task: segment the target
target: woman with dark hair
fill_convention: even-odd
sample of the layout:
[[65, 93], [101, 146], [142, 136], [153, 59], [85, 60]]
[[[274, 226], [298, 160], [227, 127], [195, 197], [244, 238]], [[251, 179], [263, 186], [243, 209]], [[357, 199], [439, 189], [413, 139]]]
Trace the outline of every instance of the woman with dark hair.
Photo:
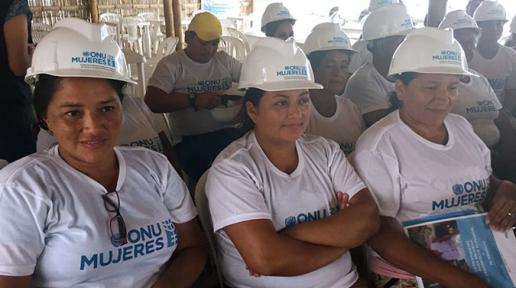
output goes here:
[[164, 156], [151, 150], [140, 148], [116, 147], [122, 120], [122, 87], [131, 81], [123, 52], [106, 31], [107, 27], [92, 24], [80, 19], [69, 18], [60, 21], [36, 48], [32, 65], [25, 80], [35, 84], [35, 109], [41, 126], [55, 137], [58, 144], [46, 152], [25, 157], [0, 170], [0, 287], [168, 287], [173, 283], [181, 288], [191, 286], [203, 268], [205, 255], [202, 245], [202, 235], [196, 223], [196, 211], [185, 185]]
[[261, 28], [262, 32], [264, 32], [266, 36], [278, 38], [284, 40], [294, 36], [293, 27], [296, 21], [290, 13], [289, 9], [281, 3], [272, 3], [267, 6], [261, 19]]
[[286, 41], [274, 38], [266, 38], [257, 44], [243, 66], [239, 87], [248, 88], [244, 101], [247, 133], [221, 152], [210, 169], [206, 185], [206, 191], [221, 258], [225, 283], [231, 287], [362, 287], [348, 251], [360, 245], [376, 231], [378, 222], [376, 206], [370, 194], [335, 142], [318, 136], [303, 136], [310, 114], [310, 99], [307, 89], [322, 89], [321, 85], [315, 83], [310, 65], [292, 38]]
[[2, 0], [0, 4], [0, 23], [1, 27], [0, 48], [0, 86], [2, 90], [0, 97], [0, 131], [2, 135], [0, 139], [0, 158], [11, 162], [36, 151], [36, 139], [34, 131], [35, 119], [32, 110], [31, 92], [29, 87], [23, 80], [27, 69], [30, 65], [34, 47], [31, 37], [31, 26], [32, 14], [26, 0]]
[[313, 69], [316, 82], [324, 86], [321, 90], [310, 90], [311, 106], [311, 116], [306, 133], [322, 136], [336, 141], [347, 156], [353, 151], [356, 140], [365, 129], [365, 125], [358, 108], [350, 99], [342, 96], [349, 76], [349, 65], [351, 57], [357, 52], [351, 48], [348, 36], [334, 23], [322, 23], [315, 26], [305, 42], [304, 48]]
[[396, 94], [394, 111], [364, 132], [358, 141], [353, 160], [357, 170], [373, 193], [380, 209], [381, 221], [380, 231], [367, 242], [376, 252], [370, 251], [370, 267], [378, 284], [401, 282], [415, 286], [414, 274], [449, 287], [487, 287], [483, 280], [448, 263], [412, 242], [403, 234], [400, 223], [450, 211], [474, 209], [483, 212], [482, 204], [489, 212], [486, 220], [497, 230], [508, 230], [516, 223], [516, 185], [510, 182], [497, 180], [492, 174], [489, 149], [475, 133], [465, 118], [450, 112], [458, 96], [458, 86], [463, 77], [475, 77], [468, 71], [466, 58], [460, 45], [454, 38], [451, 30], [440, 30], [433, 28], [420, 28], [409, 34], [396, 51], [391, 62], [389, 75], [396, 79], [395, 88]]

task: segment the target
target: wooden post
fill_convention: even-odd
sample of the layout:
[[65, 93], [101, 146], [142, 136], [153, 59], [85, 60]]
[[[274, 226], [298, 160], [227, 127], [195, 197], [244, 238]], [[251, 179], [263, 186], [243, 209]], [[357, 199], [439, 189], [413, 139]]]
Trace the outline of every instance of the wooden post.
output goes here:
[[90, 5], [90, 11], [91, 19], [92, 23], [99, 23], [99, 19], [98, 4], [98, 0], [91, 0], [89, 1]]
[[174, 32], [175, 36], [179, 39], [178, 43], [176, 47], [176, 51], [183, 49], [184, 38], [184, 34], [182, 30], [182, 26], [181, 21], [182, 20], [181, 13], [181, 5], [180, 0], [172, 0], [173, 8], [173, 12]]
[[164, 15], [165, 19], [166, 33], [166, 37], [168, 37], [175, 36], [174, 29], [174, 20], [173, 9], [172, 0], [163, 0]]

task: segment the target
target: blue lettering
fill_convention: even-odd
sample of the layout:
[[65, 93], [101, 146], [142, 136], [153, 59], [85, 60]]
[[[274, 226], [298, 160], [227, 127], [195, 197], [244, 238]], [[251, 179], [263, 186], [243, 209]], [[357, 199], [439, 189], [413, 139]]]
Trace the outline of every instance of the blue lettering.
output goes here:
[[302, 223], [307, 221], [307, 215], [302, 213], [303, 214], [299, 214], [297, 217], [297, 221], [298, 223]]
[[440, 209], [444, 209], [444, 200], [441, 200], [441, 201], [437, 203], [435, 200], [432, 204], [432, 210]]
[[132, 246], [128, 246], [123, 248], [123, 261], [125, 261], [129, 260], [133, 258], [132, 251], [133, 253]]
[[312, 213], [308, 212], [308, 221], [315, 221], [321, 218], [319, 217], [321, 216], [316, 215], [318, 214], [316, 213], [320, 211], [314, 211], [314, 213]]
[[[145, 248], [146, 254], [149, 254], [154, 252], [155, 251], [154, 248], [154, 242], [152, 241], [147, 241], [145, 244]], [[160, 237], [159, 239], [161, 239]]]
[[156, 231], [154, 225], [151, 225], [152, 235], [156, 236], [160, 236], [162, 232], [161, 229], [161, 227], [159, 223], [156, 223], [157, 230]]
[[140, 256], [144, 256], [145, 255], [144, 252], [144, 248], [145, 248], [144, 244], [140, 243], [134, 245], [134, 258], [137, 258], [140, 254]]
[[[151, 239], [152, 237], [151, 226], [153, 225], [148, 225], [147, 228], [140, 228], [141, 240], [141, 241], [145, 241], [147, 239]], [[149, 238], [146, 238], [147, 237]]]
[[138, 230], [134, 229], [132, 230], [130, 230], [128, 234], [128, 238], [129, 242], [134, 243], [139, 242], [140, 240], [140, 235]]
[[159, 237], [161, 238], [157, 238], [155, 242], [156, 244], [156, 251], [158, 251], [162, 249], [163, 249], [164, 246], [163, 237]]
[[463, 206], [468, 204], [468, 196], [472, 195], [474, 194], [466, 194], [458, 197], [460, 197], [460, 202], [461, 204], [459, 205]]
[[468, 194], [468, 203], [474, 203], [475, 201], [475, 196], [479, 193], [474, 193], [476, 194]]
[[473, 184], [471, 182], [468, 182], [464, 183], [464, 188], [467, 193], [469, 193], [473, 191]]
[[82, 255], [81, 257], [81, 261], [80, 270], [84, 270], [85, 268], [85, 266], [89, 266], [93, 264], [93, 268], [96, 269], [98, 265], [98, 258], [97, 254], [95, 254], [90, 258], [92, 259], [88, 259], [86, 256]]
[[122, 255], [122, 250], [123, 249], [119, 248], [117, 250], [118, 254], [117, 252], [117, 258], [112, 260], [112, 263], [115, 264], [121, 261]]
[[110, 251], [108, 252], [109, 256], [107, 261], [103, 261], [105, 260], [104, 257], [106, 254], [103, 252], [100, 253], [100, 264], [102, 267], [106, 266], [110, 264], [112, 260], [112, 251]]

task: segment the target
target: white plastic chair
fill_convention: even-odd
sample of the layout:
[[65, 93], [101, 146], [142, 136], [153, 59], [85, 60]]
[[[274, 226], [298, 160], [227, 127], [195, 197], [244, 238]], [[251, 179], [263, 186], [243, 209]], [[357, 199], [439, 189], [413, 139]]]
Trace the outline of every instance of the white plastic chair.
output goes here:
[[[146, 80], [145, 75], [144, 64], [146, 61], [145, 57], [139, 54], [132, 50], [126, 48], [122, 51], [125, 55], [126, 60], [131, 72], [131, 78], [137, 81], [137, 85], [133, 91], [133, 95], [140, 97], [144, 97], [146, 90]], [[136, 72], [137, 76], [135, 77], [133, 72]]]
[[238, 38], [231, 36], [222, 36], [221, 41], [219, 45], [219, 50], [225, 51], [227, 53], [236, 59], [241, 62], [244, 62], [245, 58], [247, 57], [248, 51], [246, 51], [244, 42]]
[[152, 75], [159, 61], [166, 56], [173, 53], [174, 52], [176, 47], [179, 40], [178, 38], [171, 36], [172, 37], [165, 38], [160, 44], [157, 50], [157, 51], [156, 55], [146, 62], [145, 67], [145, 74], [147, 77], [147, 81]]
[[123, 40], [127, 42], [131, 49], [138, 53], [143, 54], [142, 39], [139, 32], [139, 24], [144, 22], [143, 18], [134, 16], [129, 16], [131, 17], [126, 17], [122, 18], [122, 30], [124, 31]]
[[208, 240], [210, 251], [210, 256], [214, 263], [218, 280], [219, 287], [224, 287], [223, 282], [223, 278], [219, 260], [217, 253], [216, 247], [215, 236], [213, 232], [213, 225], [209, 209], [209, 203], [205, 193], [205, 186], [209, 169], [200, 177], [197, 183], [194, 196], [195, 202], [197, 208], [200, 221], [205, 234]]
[[51, 30], [51, 26], [48, 24], [39, 22], [36, 22], [32, 23], [32, 32], [31, 32], [33, 43], [36, 44], [40, 42], [43, 37], [47, 35], [50, 31]]
[[121, 22], [122, 16], [118, 14], [114, 13], [103, 13], [99, 15], [99, 21], [100, 23], [104, 23], [109, 26], [108, 30], [115, 40], [119, 43], [120, 43], [121, 35]]
[[241, 40], [244, 44], [246, 52], [246, 55], [249, 54], [250, 50], [251, 50], [249, 42], [246, 35], [239, 30], [231, 27], [227, 27], [226, 30], [229, 36], [232, 36], [237, 38]]

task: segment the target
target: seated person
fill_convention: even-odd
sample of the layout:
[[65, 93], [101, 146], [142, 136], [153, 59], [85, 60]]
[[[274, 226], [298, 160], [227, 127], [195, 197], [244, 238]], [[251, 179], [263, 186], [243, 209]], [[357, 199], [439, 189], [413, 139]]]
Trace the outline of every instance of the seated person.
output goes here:
[[264, 32], [267, 37], [273, 37], [285, 40], [289, 38], [294, 36], [293, 27], [296, 21], [293, 17], [288, 9], [281, 3], [270, 3], [266, 8], [262, 16], [261, 23], [261, 31]]
[[372, 63], [367, 63], [359, 68], [350, 78], [345, 90], [344, 96], [351, 99], [358, 107], [361, 112], [366, 125], [370, 126], [386, 115], [389, 107], [389, 96], [394, 90], [394, 83], [387, 79], [387, 75], [392, 55], [407, 33], [413, 29], [413, 22], [406, 9], [402, 4], [391, 4], [379, 8], [373, 11], [366, 19], [363, 26], [363, 38], [367, 43], [367, 48], [373, 56]]
[[[410, 33], [394, 54], [388, 75], [396, 78], [396, 97], [391, 99], [394, 111], [366, 130], [358, 140], [353, 159], [357, 170], [371, 190], [378, 204], [382, 220], [380, 231], [367, 242], [376, 252], [370, 251], [370, 268], [373, 273], [377, 287], [383, 287], [388, 283], [399, 285], [416, 286], [414, 274], [447, 287], [467, 288], [472, 287], [489, 287], [479, 277], [452, 265], [425, 249], [412, 242], [403, 233], [399, 223], [448, 212], [463, 210], [489, 211], [487, 219], [491, 226], [499, 230], [509, 230], [516, 222], [516, 185], [507, 181], [501, 181], [492, 175], [489, 149], [474, 132], [470, 124], [461, 116], [449, 113], [458, 96], [459, 83], [464, 76], [472, 75], [467, 68], [466, 57], [460, 45], [453, 37], [451, 30], [441, 30], [434, 28], [421, 28]], [[475, 183], [475, 188], [465, 194], [465, 183]], [[446, 51], [445, 57], [436, 57], [441, 51]]]
[[222, 92], [230, 88], [233, 82], [238, 82], [239, 78], [241, 65], [238, 61], [222, 51], [217, 52], [218, 44], [222, 35], [222, 30], [220, 22], [214, 15], [207, 12], [203, 12], [195, 15], [185, 33], [185, 40], [187, 47], [164, 58], [159, 62], [149, 82], [145, 100], [149, 108], [156, 113], [170, 113], [173, 138], [181, 167], [192, 180], [196, 181], [209, 166], [218, 153], [236, 138], [236, 129], [230, 124], [217, 122], [209, 111], [222, 103]]
[[0, 283], [0, 287], [123, 287], [169, 287], [171, 282], [180, 287], [191, 286], [203, 269], [206, 257], [200, 230], [196, 221], [196, 210], [185, 185], [164, 156], [147, 149], [127, 147], [116, 147], [123, 116], [121, 103], [122, 89], [127, 82], [131, 82], [123, 53], [107, 32], [107, 27], [89, 23], [78, 18], [66, 18], [57, 23], [52, 30], [37, 46], [26, 80], [35, 84], [34, 105], [40, 123], [54, 135], [59, 143], [48, 151], [27, 156], [0, 169]]
[[298, 287], [359, 287], [358, 275], [350, 257], [349, 250], [360, 245], [376, 232], [378, 221], [377, 209], [373, 199], [337, 144], [320, 136], [303, 136], [310, 117], [310, 99], [307, 89], [319, 89], [323, 87], [313, 81], [313, 74], [306, 57], [292, 39], [285, 41], [274, 38], [267, 38], [259, 42], [244, 64], [239, 87], [248, 89], [244, 98], [245, 112], [244, 128], [245, 134], [221, 152], [210, 169], [206, 185], [206, 191], [221, 258], [225, 283], [230, 287]]
[[348, 69], [351, 57], [355, 52], [351, 47], [347, 36], [335, 23], [323, 23], [316, 26], [305, 41], [304, 48], [313, 69], [316, 83], [322, 84], [324, 89], [310, 89], [311, 107], [311, 116], [306, 133], [322, 136], [336, 141], [346, 155], [352, 152], [356, 141], [365, 128], [360, 112], [354, 103], [348, 98], [340, 96], [343, 92], [350, 74]]

